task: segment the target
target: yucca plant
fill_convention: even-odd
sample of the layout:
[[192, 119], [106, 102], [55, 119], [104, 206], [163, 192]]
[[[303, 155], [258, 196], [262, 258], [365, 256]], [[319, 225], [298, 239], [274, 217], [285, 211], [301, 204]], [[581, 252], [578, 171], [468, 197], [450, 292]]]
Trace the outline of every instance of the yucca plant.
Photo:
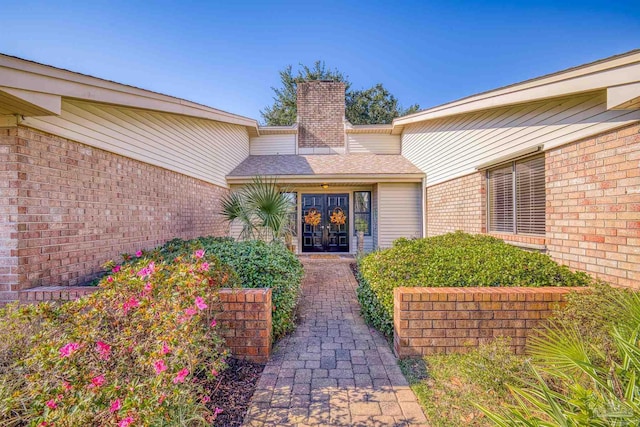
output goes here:
[[610, 335], [613, 348], [608, 353], [589, 342], [580, 333], [578, 328], [557, 323], [553, 323], [538, 335], [531, 338], [529, 347], [533, 360], [533, 370], [537, 378], [536, 382], [520, 388], [509, 387], [517, 402], [515, 406], [509, 407], [504, 414], [480, 408], [497, 426], [640, 426], [640, 296], [635, 292], [617, 291], [614, 299], [608, 302], [618, 307], [621, 321], [611, 327]]
[[280, 187], [275, 179], [269, 178], [255, 177], [251, 183], [223, 198], [222, 203], [222, 215], [229, 222], [238, 221], [242, 226], [240, 240], [256, 239], [267, 240], [274, 240], [281, 239], [288, 230], [287, 226], [289, 217], [294, 207], [290, 199], [285, 196], [286, 190]]

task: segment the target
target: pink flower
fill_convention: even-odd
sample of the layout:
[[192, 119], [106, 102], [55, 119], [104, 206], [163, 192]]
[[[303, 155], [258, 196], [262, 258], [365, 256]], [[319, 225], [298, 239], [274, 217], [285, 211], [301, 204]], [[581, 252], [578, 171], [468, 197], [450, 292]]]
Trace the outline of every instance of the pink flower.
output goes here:
[[131, 297], [128, 301], [123, 304], [123, 310], [125, 314], [132, 308], [138, 307], [139, 306], [139, 302], [135, 297]]
[[210, 267], [209, 263], [205, 262], [199, 267], [199, 270], [203, 272], [205, 271], [209, 271], [209, 267]]
[[167, 367], [164, 361], [164, 360], [161, 359], [154, 362], [154, 367], [156, 374], [159, 374], [167, 370]]
[[194, 256], [199, 259], [203, 257], [205, 253], [205, 250], [203, 249], [198, 249], [200, 250], [196, 250]]
[[152, 273], [152, 272], [149, 268], [145, 267], [138, 272], [137, 275], [142, 277], [145, 278], [151, 275]]
[[130, 416], [127, 417], [123, 419], [118, 423], [118, 427], [129, 427], [134, 421], [134, 419]]
[[214, 417], [216, 417], [224, 411], [220, 408], [216, 407], [214, 411]]
[[187, 375], [189, 375], [189, 370], [185, 368], [183, 368], [183, 369], [179, 371], [175, 378], [173, 379], [173, 383], [175, 384], [184, 382]]
[[171, 352], [171, 348], [165, 343], [163, 343], [162, 350], [161, 349], [161, 354], [165, 355]]
[[215, 327], [217, 325], [217, 321], [214, 319], [213, 319], [210, 324], [211, 327]]
[[204, 301], [202, 297], [196, 297], [195, 299], [195, 303], [196, 307], [200, 310], [203, 310], [207, 308], [208, 306]]
[[121, 403], [120, 399], [117, 399], [111, 403], [109, 411], [110, 411], [110, 413], [116, 412], [120, 410], [122, 406]]
[[104, 375], [100, 375], [93, 378], [92, 378], [91, 382], [93, 387], [98, 387], [102, 386], [105, 382], [105, 380]]
[[203, 396], [202, 399], [202, 403], [205, 404], [209, 402], [211, 400], [209, 396]]
[[166, 398], [166, 394], [164, 393], [162, 393], [159, 398], [158, 400], [158, 404], [161, 405], [162, 405], [162, 404]]
[[72, 342], [65, 345], [59, 350], [61, 359], [62, 358], [68, 357], [70, 356], [76, 351], [80, 348], [80, 344], [75, 342]]
[[138, 250], [135, 255], [137, 256], [135, 257], [141, 257], [143, 253], [141, 250]]
[[58, 405], [57, 404], [54, 399], [52, 399], [46, 402], [46, 406], [50, 408], [51, 409], [56, 409]]
[[68, 391], [72, 389], [73, 388], [71, 384], [69, 382], [65, 381], [63, 383], [63, 387], [65, 391]]
[[120, 271], [121, 267], [120, 265], [116, 265], [116, 266], [112, 268], [112, 272], [114, 273], [118, 273]]
[[212, 368], [211, 373], [214, 376], [218, 376], [219, 374], [219, 372], [214, 368]]
[[148, 292], [152, 290], [152, 284], [149, 282], [147, 282], [144, 287], [144, 289], [147, 293]]
[[111, 346], [99, 340], [96, 344], [96, 349], [100, 355], [101, 360], [109, 360], [110, 356]]
[[197, 313], [196, 309], [190, 307], [184, 310], [185, 314], [187, 317], [191, 317]]
[[107, 282], [112, 283], [114, 280], [112, 276], [110, 276], [107, 278]]

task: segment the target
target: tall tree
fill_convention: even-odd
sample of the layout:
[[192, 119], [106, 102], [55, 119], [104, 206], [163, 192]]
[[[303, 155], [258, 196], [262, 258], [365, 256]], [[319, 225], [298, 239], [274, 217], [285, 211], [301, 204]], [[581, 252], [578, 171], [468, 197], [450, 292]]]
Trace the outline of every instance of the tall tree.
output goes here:
[[396, 97], [392, 94], [380, 83], [369, 89], [363, 90], [355, 90], [347, 93], [346, 100], [346, 110], [345, 114], [348, 121], [354, 125], [371, 124], [386, 124], [391, 123], [394, 118], [404, 115], [413, 113], [419, 110], [419, 105], [415, 104], [405, 109], [400, 106]]
[[293, 67], [289, 65], [279, 72], [282, 84], [280, 88], [271, 87], [275, 94], [273, 105], [266, 107], [261, 113], [263, 119], [266, 124], [272, 126], [287, 126], [292, 125], [296, 122], [297, 110], [297, 83], [312, 80], [328, 80], [344, 82], [346, 86], [346, 118], [353, 124], [387, 124], [397, 117], [419, 111], [419, 105], [415, 104], [406, 109], [402, 108], [396, 97], [389, 92], [383, 85], [379, 83], [368, 89], [350, 91], [351, 83], [346, 75], [336, 69], [328, 69], [324, 61], [317, 61], [310, 67], [302, 64], [294, 76]]

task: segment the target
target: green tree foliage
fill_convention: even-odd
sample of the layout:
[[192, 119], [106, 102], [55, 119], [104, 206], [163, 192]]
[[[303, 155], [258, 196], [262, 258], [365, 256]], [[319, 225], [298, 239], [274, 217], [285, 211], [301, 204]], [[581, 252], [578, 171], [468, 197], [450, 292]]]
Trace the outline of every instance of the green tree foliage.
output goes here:
[[419, 105], [415, 104], [406, 109], [401, 108], [396, 97], [392, 94], [380, 83], [369, 89], [363, 90], [356, 90], [348, 92], [346, 98], [346, 117], [349, 122], [355, 125], [372, 124], [386, 124], [391, 123], [394, 118], [413, 113], [419, 110]]
[[351, 83], [346, 75], [336, 69], [328, 69], [324, 61], [316, 61], [312, 67], [301, 64], [296, 76], [291, 65], [289, 65], [279, 72], [282, 86], [278, 88], [272, 87], [275, 95], [273, 105], [266, 107], [261, 113], [263, 119], [266, 124], [272, 126], [290, 126], [296, 122], [297, 110], [296, 98], [297, 94], [297, 83], [312, 80], [330, 80], [346, 83], [346, 118], [353, 124], [387, 124], [397, 117], [419, 111], [419, 105], [415, 104], [406, 109], [402, 108], [397, 99], [380, 83], [368, 89], [350, 91]]

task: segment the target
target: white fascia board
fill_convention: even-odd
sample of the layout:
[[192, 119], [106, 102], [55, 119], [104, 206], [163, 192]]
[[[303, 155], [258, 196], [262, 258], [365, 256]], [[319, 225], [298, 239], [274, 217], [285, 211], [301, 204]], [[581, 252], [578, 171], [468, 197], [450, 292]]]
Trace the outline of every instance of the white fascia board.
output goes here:
[[19, 89], [4, 87], [0, 87], [0, 91], [13, 97], [32, 105], [42, 112], [40, 115], [61, 115], [61, 96], [57, 95], [53, 95], [46, 93], [37, 92]]
[[[380, 174], [376, 175], [354, 174], [348, 174], [344, 175], [269, 175], [268, 178], [274, 178], [283, 183], [299, 184], [312, 182], [323, 183], [347, 183], [351, 182], [362, 183], [395, 182], [421, 182], [425, 175], [423, 174]], [[227, 176], [227, 180], [228, 184], [244, 184], [252, 182], [256, 176]]]
[[5, 87], [61, 96], [62, 97], [149, 110], [171, 113], [212, 120], [249, 127], [252, 132], [257, 134], [258, 124], [256, 120], [212, 108], [185, 100], [97, 78], [50, 67], [0, 55], [0, 84]]
[[607, 110], [618, 109], [622, 110], [627, 109], [636, 109], [640, 108], [640, 82], [611, 87], [607, 88]]
[[[393, 121], [394, 131], [397, 126], [405, 126], [409, 124], [492, 108], [503, 107], [522, 103], [606, 89], [613, 86], [625, 85], [640, 81], [640, 53], [633, 56], [635, 62], [622, 65], [617, 67], [594, 71], [586, 74], [586, 69], [581, 70], [582, 74], [575, 77], [570, 77], [573, 73], [546, 79], [541, 79], [530, 83], [512, 86], [507, 89], [498, 90], [457, 101], [397, 119]], [[561, 81], [557, 79], [563, 77]]]

